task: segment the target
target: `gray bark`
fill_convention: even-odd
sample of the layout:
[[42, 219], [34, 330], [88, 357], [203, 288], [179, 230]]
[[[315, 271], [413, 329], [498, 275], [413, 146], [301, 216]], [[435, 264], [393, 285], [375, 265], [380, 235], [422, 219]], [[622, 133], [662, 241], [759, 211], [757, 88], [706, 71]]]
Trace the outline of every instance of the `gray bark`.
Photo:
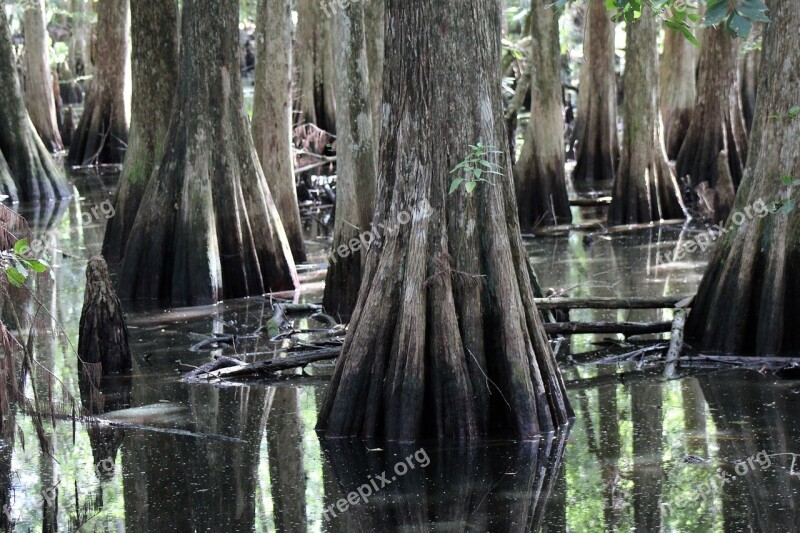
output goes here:
[[257, 62], [255, 69], [255, 88], [252, 127], [252, 133], [259, 159], [287, 236], [295, 262], [304, 262], [306, 258], [295, 183], [291, 137], [292, 133], [291, 105], [292, 31], [291, 0], [260, 0], [258, 6]]
[[664, 139], [668, 156], [671, 160], [676, 158], [688, 130], [696, 97], [696, 72], [698, 53], [698, 48], [687, 39], [677, 30], [665, 29], [664, 50], [662, 54], [660, 68], [660, 103], [664, 132]]

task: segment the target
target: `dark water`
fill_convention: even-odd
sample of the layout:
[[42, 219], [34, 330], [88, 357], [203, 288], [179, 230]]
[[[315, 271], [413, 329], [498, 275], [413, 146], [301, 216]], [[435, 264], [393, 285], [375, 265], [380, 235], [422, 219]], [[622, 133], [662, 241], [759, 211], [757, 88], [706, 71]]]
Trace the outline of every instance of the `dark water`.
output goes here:
[[[792, 453], [800, 453], [800, 386], [755, 372], [716, 370], [668, 381], [617, 365], [569, 365], [565, 356], [594, 349], [598, 336], [576, 336], [562, 343], [563, 372], [577, 417], [569, 431], [528, 442], [488, 442], [464, 449], [425, 441], [410, 448], [358, 442], [322, 443], [313, 431], [317, 408], [324, 395], [330, 364], [306, 369], [306, 375], [237, 384], [189, 384], [178, 381], [182, 373], [220, 353], [247, 353], [246, 358], [266, 357], [281, 347], [262, 340], [195, 353], [189, 350], [203, 334], [252, 332], [265, 323], [271, 310], [268, 299], [252, 298], [211, 307], [173, 310], [130, 310], [129, 321], [134, 357], [134, 376], [106, 384], [105, 416], [123, 426], [74, 425], [68, 418], [45, 426], [54, 454], [41, 454], [30, 417], [18, 415], [18, 436], [0, 446], [0, 500], [16, 531], [352, 531], [661, 531], [792, 531], [800, 529], [799, 464]], [[573, 296], [690, 295], [696, 288], [708, 253], [698, 253], [670, 266], [656, 265], [656, 255], [693, 236], [692, 228], [662, 227], [628, 233], [596, 234], [586, 243], [582, 233], [529, 240], [530, 255], [543, 286], [566, 290]], [[55, 258], [55, 281], [39, 278], [33, 290], [67, 332], [65, 336], [37, 333], [34, 352], [41, 363], [63, 379], [66, 391], [79, 398], [75, 354], [86, 258], [99, 251], [106, 217], [102, 208], [114, 177], [84, 176], [75, 179], [82, 196], [58, 210], [30, 213], [36, 234]], [[578, 319], [670, 320], [670, 311], [600, 312], [573, 312]], [[328, 213], [322, 211], [305, 218], [313, 255], [321, 263]], [[300, 301], [320, 301], [320, 275], [310, 270]], [[297, 328], [321, 328], [313, 319], [297, 319]], [[63, 392], [55, 391], [53, 403], [65, 400]], [[582, 211], [584, 219], [597, 215], [592, 209]]]

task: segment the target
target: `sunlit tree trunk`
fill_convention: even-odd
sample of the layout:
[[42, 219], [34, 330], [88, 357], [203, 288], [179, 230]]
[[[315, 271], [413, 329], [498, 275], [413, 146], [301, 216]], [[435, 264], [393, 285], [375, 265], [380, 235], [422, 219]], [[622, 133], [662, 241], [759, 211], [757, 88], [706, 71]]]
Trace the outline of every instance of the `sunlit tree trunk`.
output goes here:
[[306, 258], [295, 183], [291, 138], [292, 134], [291, 101], [292, 31], [291, 0], [261, 0], [258, 5], [258, 29], [252, 131], [255, 147], [285, 230], [294, 259], [302, 263]]
[[[364, 6], [359, 2], [355, 2], [336, 14], [333, 21], [335, 56], [338, 67], [336, 76], [337, 114], [337, 196], [333, 248], [328, 258], [328, 271], [325, 284], [324, 305], [327, 311], [346, 320], [353, 312], [361, 282], [365, 253], [362, 249], [369, 239], [359, 241], [359, 236], [371, 230], [369, 226], [373, 216], [376, 181], [376, 156], [370, 84], [365, 36]], [[351, 241], [356, 242], [359, 246], [350, 246]]]
[[122, 298], [159, 299], [175, 305], [195, 305], [212, 303], [221, 300], [296, 288], [297, 278], [288, 243], [256, 154], [243, 101], [238, 49], [238, 2], [234, 0], [193, 0], [183, 4], [181, 28], [181, 72], [165, 144], [166, 152], [148, 184], [125, 250], [119, 281], [119, 293]]
[[297, 10], [298, 14], [297, 31], [294, 56], [297, 60], [297, 103], [295, 107], [299, 115], [300, 123], [312, 123], [329, 132], [335, 132], [335, 104], [333, 91], [335, 67], [333, 60], [331, 30], [332, 18], [342, 11], [335, 2], [320, 2], [316, 0], [298, 0]]
[[608, 219], [610, 224], [625, 224], [646, 223], [658, 220], [682, 217], [684, 213], [679, 187], [670, 169], [662, 140], [658, 109], [658, 61], [657, 42], [658, 26], [654, 12], [648, 8], [643, 10], [640, 18], [627, 26], [626, 59], [623, 81], [625, 96], [623, 104], [623, 120], [624, 126], [620, 165], [615, 179]]
[[576, 166], [572, 177], [577, 180], [613, 180], [620, 156], [617, 131], [617, 95], [614, 62], [615, 57], [614, 28], [610, 12], [606, 9], [605, 0], [589, 0], [585, 18], [584, 49], [584, 62], [581, 70], [578, 103], [574, 134], [578, 142], [576, 157]]
[[62, 173], [56, 166], [44, 144], [37, 134], [26, 110], [15, 64], [10, 32], [4, 8], [0, 10], [0, 194], [8, 195], [12, 201], [51, 201], [55, 199], [69, 197], [71, 193]]
[[56, 117], [56, 109], [53, 88], [53, 79], [51, 74], [48, 50], [50, 45], [46, 25], [44, 0], [35, 0], [26, 7], [23, 24], [25, 36], [25, 61], [27, 74], [25, 88], [25, 95], [28, 112], [32, 122], [44, 144], [52, 151], [57, 151], [63, 148]]
[[667, 29], [665, 33], [664, 46], [660, 66], [660, 104], [664, 130], [664, 139], [668, 156], [671, 160], [676, 158], [689, 127], [696, 97], [696, 72], [698, 48], [687, 39], [678, 31]]
[[73, 165], [102, 164], [117, 164], [123, 162], [128, 139], [130, 95], [130, 46], [129, 39], [130, 19], [128, 0], [104, 0], [97, 3], [98, 18], [96, 47], [98, 51], [96, 69], [82, 115], [70, 147], [68, 162]]
[[747, 134], [743, 116], [737, 74], [737, 51], [740, 45], [723, 27], [706, 29], [703, 33], [698, 69], [697, 96], [689, 128], [677, 158], [677, 174], [680, 179], [689, 176], [692, 187], [706, 180], [712, 188], [716, 185], [718, 174], [718, 154], [725, 149], [728, 156], [728, 164], [735, 186], [740, 183], [745, 162], [747, 158]]
[[103, 254], [111, 267], [120, 261], [149, 179], [166, 150], [166, 138], [178, 74], [178, 8], [176, 0], [133, 0], [131, 4], [132, 64], [133, 70], [132, 119], [128, 147], [114, 202], [116, 215], [108, 220], [103, 246]]
[[530, 117], [520, 158], [514, 169], [521, 228], [528, 229], [540, 225], [552, 225], [572, 222], [572, 218], [566, 189], [564, 138], [563, 128], [560, 53], [557, 11], [548, 6], [548, 0], [538, 0], [531, 6], [534, 11], [530, 18], [531, 36], [530, 59], [527, 66], [531, 71], [531, 104]]
[[383, 84], [384, 47], [385, 31], [384, 25], [385, 13], [385, 0], [370, 0], [364, 4], [364, 19], [370, 90], [370, 99], [372, 103], [372, 114], [375, 125], [373, 138], [376, 149], [380, 138], [381, 118], [381, 107]]
[[789, 110], [800, 102], [800, 84], [797, 77], [800, 67], [800, 1], [769, 1], [771, 23], [766, 27], [751, 148], [747, 166], [725, 234], [721, 235], [698, 291], [686, 327], [686, 339], [695, 349], [710, 352], [769, 355], [795, 355], [800, 353], [800, 328], [796, 327], [795, 318], [800, 312], [800, 279], [794, 275], [800, 262], [800, 219], [795, 210], [788, 214], [767, 214], [764, 205], [774, 202], [800, 202], [800, 187], [785, 187], [780, 180], [782, 176], [800, 177], [800, 120], [789, 115]]
[[92, 6], [92, 2], [88, 0], [71, 0], [72, 26], [69, 61], [70, 67], [73, 74], [79, 77], [93, 74], [93, 66], [90, 53], [91, 43], [91, 26], [90, 22]]
[[[493, 433], [525, 437], [540, 434], [565, 424], [571, 413], [562, 380], [533, 299], [535, 280], [521, 238], [503, 114], [500, 77], [500, 3], [483, 0], [388, 0], [384, 92], [385, 122], [393, 127], [383, 129], [375, 222], [393, 227], [369, 247], [359, 298], [317, 425], [329, 436], [374, 435], [407, 442], [429, 434], [440, 438], [467, 439]], [[505, 170], [468, 194], [464, 186], [448, 195], [454, 175], [449, 172], [469, 153], [468, 145], [480, 142], [498, 147], [502, 154], [490, 154], [487, 161]]]
[[[754, 117], [758, 82], [759, 70], [762, 54], [761, 50], [751, 46], [748, 50], [747, 46], [739, 58], [739, 78], [741, 86], [742, 104], [743, 115], [749, 132], [751, 131]], [[750, 35], [749, 43], [756, 42], [763, 38], [763, 25], [755, 25]]]

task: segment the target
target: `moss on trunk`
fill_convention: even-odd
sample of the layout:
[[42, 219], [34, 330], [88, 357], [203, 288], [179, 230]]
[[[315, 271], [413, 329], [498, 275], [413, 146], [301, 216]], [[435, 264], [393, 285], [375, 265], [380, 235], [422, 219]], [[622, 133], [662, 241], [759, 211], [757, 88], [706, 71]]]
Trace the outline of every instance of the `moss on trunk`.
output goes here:
[[103, 245], [103, 255], [110, 265], [117, 266], [121, 258], [148, 182], [156, 166], [163, 156], [166, 146], [166, 135], [175, 92], [175, 81], [178, 76], [178, 10], [175, 1], [153, 0], [138, 0], [131, 4], [132, 63], [133, 69], [132, 118], [128, 147], [122, 173], [119, 180], [114, 202], [116, 215], [108, 220]]

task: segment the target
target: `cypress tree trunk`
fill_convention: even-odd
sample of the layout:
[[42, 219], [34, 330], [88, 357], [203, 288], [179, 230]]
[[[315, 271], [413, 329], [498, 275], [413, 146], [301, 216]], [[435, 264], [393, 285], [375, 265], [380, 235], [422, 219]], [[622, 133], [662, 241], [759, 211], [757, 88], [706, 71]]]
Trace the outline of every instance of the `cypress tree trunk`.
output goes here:
[[339, 10], [335, 2], [329, 3], [314, 0], [298, 0], [297, 8], [298, 12], [297, 34], [294, 57], [298, 58], [298, 66], [297, 83], [298, 91], [296, 108], [299, 112], [300, 123], [313, 123], [325, 131], [335, 132], [336, 121], [333, 88], [335, 67], [333, 63], [332, 42], [330, 32], [332, 17], [338, 16]]
[[662, 140], [658, 112], [658, 62], [657, 41], [658, 27], [655, 15], [651, 9], [645, 8], [637, 21], [627, 26], [626, 49], [626, 64], [623, 80], [625, 95], [623, 106], [623, 116], [624, 128], [620, 167], [615, 179], [608, 219], [610, 224], [633, 224], [680, 217], [685, 214], [677, 181], [671, 172]]
[[90, 51], [91, 41], [91, 28], [90, 19], [92, 2], [85, 0], [71, 0], [72, 25], [70, 49], [69, 63], [71, 71], [75, 76], [79, 77], [92, 74], [94, 69], [92, 64]]
[[548, 5], [548, 0], [536, 0], [530, 20], [531, 34], [530, 60], [527, 67], [531, 70], [531, 113], [520, 158], [514, 169], [521, 226], [524, 230], [540, 225], [553, 225], [569, 223], [572, 219], [567, 192], [565, 174], [565, 160], [560, 67], [560, 53], [557, 11]]
[[35, 0], [27, 5], [23, 19], [25, 38], [25, 59], [27, 75], [25, 90], [26, 103], [29, 115], [41, 139], [50, 151], [60, 151], [63, 147], [56, 119], [56, 110], [53, 89], [53, 82], [48, 54], [49, 44], [49, 38], [46, 27], [44, 0]]
[[121, 298], [162, 299], [173, 305], [196, 305], [216, 302], [220, 300], [295, 288], [297, 279], [288, 243], [256, 154], [243, 101], [238, 49], [238, 2], [234, 0], [191, 0], [183, 4], [181, 27], [181, 73], [166, 139], [166, 152], [148, 184], [124, 254], [119, 282]]
[[128, 139], [130, 88], [129, 28], [130, 24], [128, 0], [103, 0], [97, 4], [98, 19], [96, 47], [98, 51], [96, 69], [80, 121], [71, 144], [67, 160], [71, 165], [105, 164], [118, 164], [123, 162]]
[[384, 26], [385, 18], [385, 0], [370, 0], [364, 4], [364, 24], [366, 36], [366, 44], [370, 90], [370, 98], [372, 102], [372, 111], [373, 121], [375, 125], [373, 137], [377, 158], [377, 147], [380, 139], [381, 121], [381, 108], [383, 84], [384, 46], [385, 30]]
[[[359, 241], [359, 235], [368, 230], [373, 217], [376, 181], [376, 152], [373, 137], [374, 127], [366, 45], [365, 34], [364, 5], [355, 1], [335, 15], [333, 22], [336, 65], [339, 65], [336, 78], [337, 114], [337, 190], [333, 250], [329, 255], [324, 297], [324, 305], [327, 311], [347, 319], [353, 312], [361, 283], [362, 268], [367, 240]], [[352, 240], [358, 246], [349, 246]]]
[[[752, 131], [752, 125], [754, 117], [760, 62], [761, 64], [761, 50], [754, 47], [742, 47], [746, 49], [741, 56], [739, 62], [739, 77], [741, 84], [742, 110], [748, 132]], [[755, 25], [751, 33], [749, 42], [755, 42], [763, 37], [762, 33], [762, 25]]]
[[620, 157], [617, 130], [617, 95], [614, 65], [615, 54], [614, 35], [614, 25], [605, 6], [605, 0], [589, 0], [585, 20], [584, 49], [584, 63], [581, 71], [577, 113], [574, 134], [578, 142], [576, 157], [576, 166], [572, 177], [577, 180], [613, 180]]
[[291, 0], [261, 0], [258, 5], [258, 29], [252, 133], [258, 155], [285, 230], [294, 259], [298, 262], [304, 262], [306, 258], [295, 183], [291, 138], [292, 134], [291, 103], [292, 33]]
[[[800, 119], [790, 117], [787, 112], [800, 102], [800, 84], [797, 79], [800, 68], [800, 0], [778, 1], [769, 1], [771, 23], [765, 28], [762, 62], [750, 156], [726, 233], [721, 236], [701, 284], [686, 326], [687, 341], [696, 349], [709, 352], [768, 355], [797, 355], [800, 351], [800, 330], [796, 326], [796, 318], [800, 312], [800, 280], [793, 275], [800, 264], [800, 219], [793, 210], [790, 214], [768, 214], [764, 206], [776, 201], [800, 203], [800, 188], [782, 186], [781, 176], [800, 177]], [[781, 118], [769, 118], [780, 113]]]
[[664, 139], [668, 156], [671, 160], [676, 158], [689, 128], [696, 97], [696, 72], [698, 48], [679, 32], [666, 30], [665, 34], [664, 47], [660, 67], [660, 98], [661, 114], [664, 130]]
[[42, 141], [37, 134], [26, 110], [15, 64], [11, 37], [4, 8], [0, 10], [0, 194], [8, 195], [12, 201], [38, 201], [47, 202], [55, 199], [69, 197], [71, 193], [62, 173], [56, 166]]
[[[383, 129], [375, 222], [392, 227], [369, 247], [359, 299], [317, 425], [331, 437], [363, 435], [405, 441], [431, 435], [441, 438], [468, 439], [491, 433], [528, 438], [566, 423], [571, 413], [563, 383], [533, 299], [533, 275], [520, 235], [500, 89], [500, 7], [495, 0], [388, 0], [383, 102], [388, 129]], [[449, 173], [478, 141], [503, 151], [487, 156], [506, 171], [501, 175], [492, 175], [492, 184], [480, 183], [470, 195], [463, 186], [448, 194], [454, 175]]]
[[747, 135], [742, 112], [736, 65], [738, 41], [732, 38], [723, 27], [704, 30], [698, 68], [697, 95], [690, 126], [677, 158], [677, 174], [680, 179], [689, 176], [692, 187], [706, 180], [712, 188], [716, 185], [718, 175], [717, 156], [723, 149], [727, 152], [730, 171], [736, 186], [740, 183], [747, 154]]
[[147, 185], [155, 167], [160, 161], [166, 149], [166, 137], [178, 74], [178, 8], [176, 0], [133, 0], [131, 6], [132, 68], [133, 66], [132, 117], [128, 148], [126, 152], [123, 170], [119, 180], [114, 203], [116, 215], [108, 220], [103, 246], [103, 255], [112, 267], [120, 262]]

